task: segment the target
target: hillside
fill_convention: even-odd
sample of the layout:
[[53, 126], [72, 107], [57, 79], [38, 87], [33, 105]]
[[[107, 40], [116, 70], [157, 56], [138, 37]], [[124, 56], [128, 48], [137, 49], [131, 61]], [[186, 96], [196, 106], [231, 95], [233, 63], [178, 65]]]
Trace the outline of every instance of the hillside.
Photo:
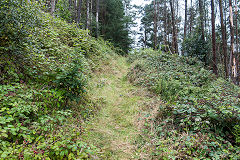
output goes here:
[[[76, 9], [76, 4], [59, 0], [54, 12], [55, 3], [48, 4], [43, 1], [39, 2], [11, 0], [0, 1], [0, 159], [22, 159], [26, 160], [39, 159], [53, 160], [66, 159], [112, 159], [116, 160], [143, 159], [240, 159], [240, 87], [213, 73], [207, 63], [200, 58], [207, 60], [203, 55], [194, 56], [198, 51], [198, 46], [190, 48], [194, 50], [192, 55], [179, 56], [171, 46], [154, 46], [155, 50], [151, 49], [141, 49], [127, 53], [131, 42], [128, 31], [130, 21], [124, 12], [123, 0], [109, 1], [101, 9], [103, 23], [99, 30], [93, 31], [95, 25], [99, 27], [97, 23], [92, 23], [92, 30], [84, 29], [81, 23], [86, 20], [86, 29], [88, 26], [89, 13], [94, 13], [93, 9], [89, 12], [89, 2], [82, 6], [87, 12], [75, 23], [76, 18], [80, 18], [81, 14], [84, 10]], [[100, 30], [106, 33], [102, 37], [96, 38], [90, 35], [99, 34]], [[110, 39], [107, 37], [115, 37], [111, 43], [102, 39]], [[119, 11], [115, 13], [115, 4], [119, 4]], [[74, 1], [79, 8], [82, 1]], [[113, 14], [103, 15], [109, 10]], [[115, 25], [120, 29], [114, 33]], [[196, 35], [194, 40], [199, 40], [200, 36]], [[208, 44], [198, 42], [200, 46]], [[203, 54], [209, 54], [207, 48]], [[96, 17], [98, 11], [96, 2]], [[186, 43], [194, 42], [190, 39]], [[151, 14], [145, 17], [153, 17]], [[146, 25], [151, 24], [146, 21]], [[64, 6], [69, 8], [65, 10]], [[117, 46], [121, 48], [112, 47]]]
[[166, 104], [159, 104], [157, 113], [154, 119], [150, 119], [146, 122], [155, 126], [148, 135], [152, 136], [153, 145], [155, 146], [154, 158], [158, 159], [163, 157], [167, 159], [175, 158], [190, 159], [194, 158], [199, 159], [205, 158], [212, 159], [239, 159], [240, 154], [239, 141], [240, 130], [239, 125], [240, 119], [239, 94], [240, 88], [221, 78], [217, 78], [211, 71], [205, 69], [204, 65], [195, 58], [183, 57], [177, 55], [173, 55], [169, 52], [155, 51], [148, 49], [134, 52], [129, 56], [128, 61], [132, 63], [132, 69], [128, 74], [128, 78], [133, 84], [142, 86], [147, 88], [154, 93], [162, 98]]
[[28, 5], [24, 5], [17, 1], [1, 1], [0, 24], [0, 98], [0, 124], [1, 122], [0, 131], [1, 135], [0, 144], [0, 152], [1, 158], [12, 159], [63, 159], [86, 158], [96, 154], [96, 147], [92, 146], [82, 141], [81, 136], [83, 132], [82, 125], [82, 121], [91, 115], [98, 107], [98, 103], [92, 100], [88, 93], [89, 87], [88, 82], [94, 71], [98, 69], [100, 64], [108, 62], [115, 54], [113, 48], [109, 43], [102, 40], [91, 37], [86, 30], [78, 29], [75, 24], [70, 24], [58, 18], [54, 18], [48, 14], [41, 11], [37, 4]]

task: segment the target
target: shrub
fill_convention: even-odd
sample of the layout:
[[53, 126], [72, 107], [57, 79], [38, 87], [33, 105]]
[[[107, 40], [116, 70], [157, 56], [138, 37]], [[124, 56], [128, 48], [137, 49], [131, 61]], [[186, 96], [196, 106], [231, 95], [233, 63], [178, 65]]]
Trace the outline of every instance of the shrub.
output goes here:
[[[95, 147], [82, 141], [81, 137], [83, 130], [80, 117], [83, 115], [85, 119], [93, 109], [95, 104], [88, 99], [86, 90], [88, 79], [91, 75], [91, 71], [95, 69], [102, 60], [106, 60], [109, 56], [114, 54], [113, 47], [108, 42], [90, 37], [87, 31], [77, 28], [75, 23], [69, 24], [61, 19], [53, 17], [41, 11], [38, 1], [27, 5], [25, 1], [11, 0], [2, 0], [0, 6], [0, 87], [0, 159], [86, 159], [90, 159], [100, 151]], [[68, 14], [64, 13], [63, 17], [67, 19]], [[89, 102], [89, 105], [84, 104]]]
[[207, 65], [209, 62], [209, 60], [207, 58], [210, 51], [210, 44], [211, 44], [208, 38], [205, 40], [202, 39], [202, 35], [201, 30], [202, 29], [198, 28], [191, 34], [190, 33], [188, 37], [184, 39], [182, 46], [183, 54], [185, 56], [189, 56], [196, 57], [203, 62], [205, 62]]
[[[160, 142], [165, 144], [162, 149], [166, 149], [166, 147], [171, 146], [172, 150], [165, 150], [164, 154], [171, 152], [172, 156], [167, 158], [179, 157], [186, 158], [213, 158], [220, 159], [222, 158], [235, 159], [239, 158], [239, 133], [240, 113], [238, 93], [239, 93], [239, 87], [234, 85], [227, 81], [221, 78], [217, 78], [212, 72], [205, 69], [203, 64], [195, 58], [179, 56], [152, 50], [146, 50], [139, 53], [135, 52], [130, 55], [129, 60], [133, 62], [133, 68], [128, 74], [129, 79], [133, 83], [144, 86], [160, 96], [167, 104], [159, 107], [159, 114], [155, 121], [155, 133]], [[162, 153], [161, 146], [156, 146], [156, 153]], [[193, 136], [197, 134], [203, 139]], [[179, 140], [183, 136], [185, 140]], [[165, 139], [166, 143], [160, 141]]]

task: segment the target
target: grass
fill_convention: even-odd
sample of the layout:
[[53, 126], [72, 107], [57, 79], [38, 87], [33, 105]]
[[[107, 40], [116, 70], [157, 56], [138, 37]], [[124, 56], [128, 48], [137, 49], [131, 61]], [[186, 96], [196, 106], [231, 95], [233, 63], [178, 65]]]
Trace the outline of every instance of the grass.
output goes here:
[[141, 129], [139, 121], [139, 117], [141, 109], [140, 103], [149, 99], [141, 94], [136, 94], [139, 89], [128, 82], [126, 78], [126, 75], [130, 66], [127, 63], [125, 57], [118, 57], [118, 58], [111, 60], [110, 64], [106, 65], [102, 67], [101, 71], [95, 74], [90, 83], [91, 89], [90, 93], [92, 97], [102, 104], [101, 108], [94, 118], [90, 119], [85, 125], [86, 131], [84, 137], [88, 143], [92, 144], [100, 148], [104, 159], [138, 159], [141, 153], [137, 150], [135, 143], [139, 136]]

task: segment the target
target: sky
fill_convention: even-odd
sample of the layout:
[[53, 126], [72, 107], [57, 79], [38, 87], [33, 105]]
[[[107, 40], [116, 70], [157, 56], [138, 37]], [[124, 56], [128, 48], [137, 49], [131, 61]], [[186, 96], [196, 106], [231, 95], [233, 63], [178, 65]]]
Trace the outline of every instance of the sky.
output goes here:
[[144, 5], [150, 3], [150, 0], [132, 0], [131, 2], [134, 6], [134, 4], [137, 5]]
[[[131, 4], [134, 5], [140, 6], [139, 5], [143, 6], [147, 4], [151, 3], [152, 0], [131, 0]], [[141, 32], [139, 31], [140, 29], [141, 18], [139, 15], [135, 21], [137, 24], [137, 26], [136, 27], [132, 27], [131, 29], [132, 31]], [[134, 39], [135, 43], [133, 46], [134, 48], [138, 48], [137, 43], [137, 42], [139, 39], [139, 35], [134, 36], [133, 34], [132, 37]], [[182, 11], [184, 11], [184, 7], [185, 7], [184, 4], [184, 0], [179, 0], [179, 9]], [[190, 1], [187, 2], [189, 3], [188, 6], [190, 6]], [[183, 15], [184, 15], [184, 13], [184, 12], [180, 14]]]
[[[143, 6], [150, 3], [152, 1], [150, 0], [131, 0], [131, 5]], [[140, 26], [141, 20], [139, 16], [138, 16], [135, 21], [136, 24], [137, 22], [137, 26], [136, 27], [132, 27], [131, 30], [138, 32], [139, 32], [140, 28]], [[137, 46], [137, 42], [139, 38], [139, 35], [132, 35], [133, 40], [134, 38], [135, 44], [133, 46], [135, 49]]]

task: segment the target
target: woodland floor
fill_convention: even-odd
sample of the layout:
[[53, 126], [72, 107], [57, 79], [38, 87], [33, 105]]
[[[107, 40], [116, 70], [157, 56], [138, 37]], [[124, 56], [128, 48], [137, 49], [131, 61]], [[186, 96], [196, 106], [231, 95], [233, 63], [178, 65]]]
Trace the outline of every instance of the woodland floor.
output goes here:
[[96, 115], [85, 124], [86, 133], [85, 138], [89, 143], [93, 144], [101, 149], [105, 158], [108, 159], [120, 160], [137, 159], [147, 159], [148, 155], [144, 153], [150, 153], [146, 147], [141, 147], [137, 144], [144, 125], [144, 117], [150, 112], [146, 111], [149, 110], [149, 104], [153, 104], [154, 99], [144, 89], [136, 87], [129, 83], [126, 77], [128, 71], [130, 66], [127, 63], [125, 58], [121, 57], [114, 60], [104, 66], [92, 79], [90, 84], [91, 88], [91, 96], [98, 100], [102, 103], [101, 107]]

